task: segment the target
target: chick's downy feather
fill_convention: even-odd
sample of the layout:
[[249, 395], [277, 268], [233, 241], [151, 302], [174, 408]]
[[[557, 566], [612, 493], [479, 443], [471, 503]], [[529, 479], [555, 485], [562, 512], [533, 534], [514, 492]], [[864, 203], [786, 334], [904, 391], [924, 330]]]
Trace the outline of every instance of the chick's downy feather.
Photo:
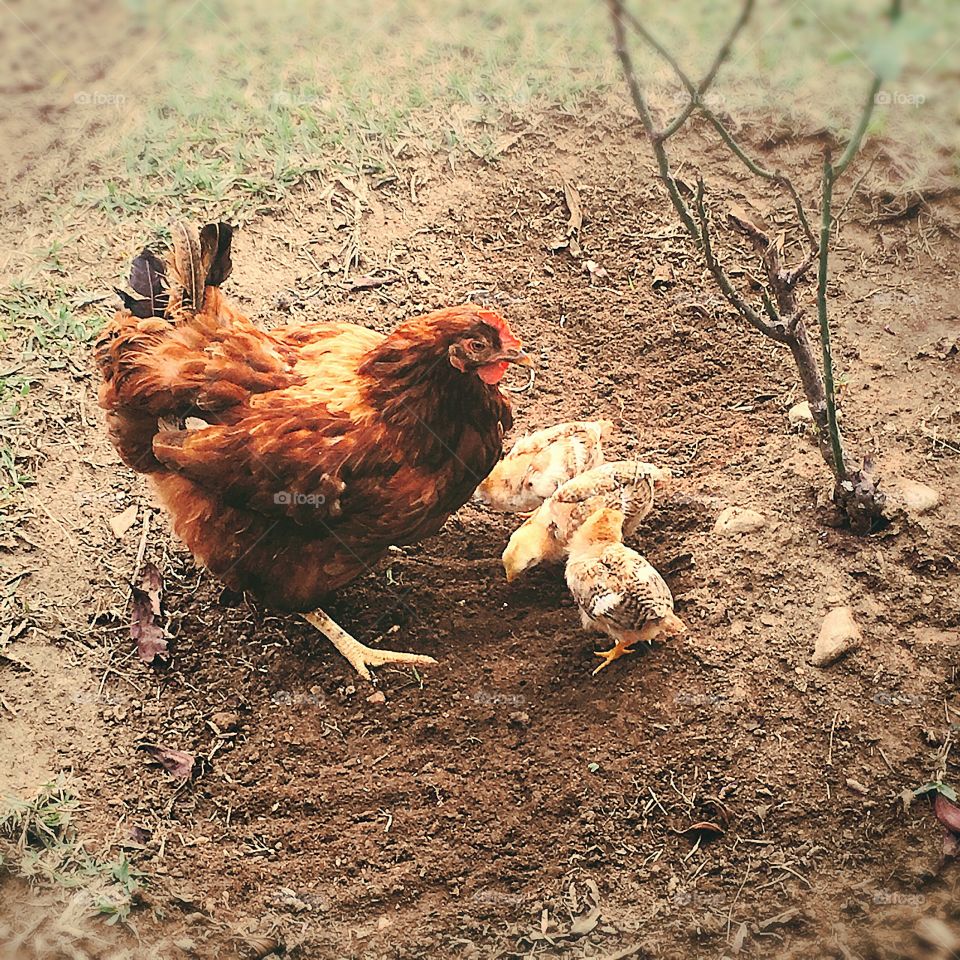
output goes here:
[[606, 507], [619, 510], [624, 514], [623, 537], [631, 536], [653, 507], [655, 490], [671, 476], [670, 471], [642, 461], [622, 460], [603, 464], [565, 482], [512, 535], [503, 555], [504, 566], [509, 580], [541, 562], [558, 560], [565, 556], [569, 540], [575, 531], [595, 512]]
[[593, 421], [570, 421], [521, 437], [478, 488], [477, 499], [494, 509], [506, 512], [520, 512], [533, 510], [556, 491], [559, 486], [573, 477], [603, 462], [602, 440], [609, 436], [614, 426], [609, 420]]
[[566, 582], [579, 607], [584, 627], [608, 634], [618, 641], [629, 643], [681, 632], [686, 628], [674, 613], [674, 602], [669, 587], [655, 568], [640, 554], [621, 543], [623, 517], [617, 510], [600, 510], [580, 527], [572, 537], [566, 569]]

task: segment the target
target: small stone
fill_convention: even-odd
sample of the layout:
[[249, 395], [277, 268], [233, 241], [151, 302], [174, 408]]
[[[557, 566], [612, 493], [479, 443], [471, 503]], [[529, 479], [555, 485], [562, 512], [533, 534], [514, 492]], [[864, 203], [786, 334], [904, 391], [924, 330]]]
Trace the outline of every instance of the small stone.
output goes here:
[[788, 412], [788, 420], [792, 428], [799, 429], [813, 423], [813, 418], [809, 403], [805, 400], [791, 407]]
[[922, 514], [934, 509], [940, 503], [940, 494], [938, 490], [926, 484], [903, 477], [891, 478], [884, 486], [885, 492], [908, 512]]
[[764, 527], [767, 522], [765, 517], [756, 511], [744, 508], [729, 506], [722, 511], [717, 520], [714, 527], [714, 533], [726, 536], [744, 533], [756, 532]]
[[214, 713], [209, 720], [220, 732], [234, 732], [239, 726], [239, 716], [235, 713], [224, 711]]
[[815, 651], [810, 664], [819, 667], [829, 666], [845, 654], [858, 648], [862, 641], [862, 635], [849, 607], [837, 607], [828, 613], [823, 622], [815, 647]]
[[386, 703], [386, 698], [384, 692], [377, 690], [366, 698], [367, 702], [373, 704], [382, 704]]
[[530, 717], [526, 712], [520, 711], [516, 711], [509, 714], [508, 723], [512, 726], [522, 728], [528, 727], [530, 723]]

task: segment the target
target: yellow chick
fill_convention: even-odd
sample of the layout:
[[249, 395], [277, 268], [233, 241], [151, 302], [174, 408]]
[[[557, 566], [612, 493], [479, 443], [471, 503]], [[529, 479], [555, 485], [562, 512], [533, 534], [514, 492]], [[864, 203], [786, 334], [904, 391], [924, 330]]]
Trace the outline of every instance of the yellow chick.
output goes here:
[[569, 479], [603, 462], [602, 440], [610, 436], [614, 426], [609, 420], [567, 422], [521, 437], [478, 488], [474, 497], [492, 509], [504, 512], [525, 512], [535, 509]]
[[595, 674], [621, 656], [632, 652], [631, 647], [638, 642], [665, 638], [686, 632], [686, 625], [673, 613], [674, 603], [668, 585], [642, 555], [622, 544], [624, 515], [620, 510], [603, 509], [596, 512], [573, 533], [568, 544], [569, 556], [566, 568], [566, 582], [579, 607], [584, 629], [607, 634], [616, 642], [614, 648], [596, 654], [604, 661], [594, 670]]
[[532, 514], [512, 535], [502, 557], [507, 580], [511, 581], [527, 570], [543, 562], [559, 561], [565, 556], [571, 535], [588, 518], [600, 508], [619, 509], [624, 515], [623, 533], [625, 537], [633, 534], [639, 524], [652, 510], [655, 490], [661, 490], [672, 475], [669, 469], [640, 461], [624, 460], [604, 464], [567, 481]]

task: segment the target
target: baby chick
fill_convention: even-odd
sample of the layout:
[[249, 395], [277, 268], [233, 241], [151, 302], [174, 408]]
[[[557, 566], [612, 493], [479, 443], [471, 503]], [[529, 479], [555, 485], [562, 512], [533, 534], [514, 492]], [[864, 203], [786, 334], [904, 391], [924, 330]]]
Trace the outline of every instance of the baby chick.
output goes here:
[[567, 422], [521, 437], [478, 488], [475, 495], [476, 499], [493, 509], [505, 512], [522, 512], [534, 510], [562, 484], [573, 477], [602, 463], [603, 457], [601, 442], [612, 434], [613, 425], [609, 420]]
[[638, 461], [624, 460], [604, 464], [567, 481], [532, 514], [512, 535], [502, 557], [507, 580], [511, 581], [524, 572], [540, 563], [561, 560], [566, 553], [568, 541], [575, 530], [598, 509], [609, 508], [621, 510], [624, 516], [623, 536], [631, 536], [641, 521], [649, 514], [653, 506], [655, 490], [662, 489], [672, 475], [669, 469]]
[[686, 632], [686, 625], [673, 613], [674, 603], [669, 588], [660, 575], [640, 554], [622, 544], [624, 516], [620, 510], [603, 509], [596, 512], [573, 533], [568, 544], [569, 556], [566, 568], [566, 582], [580, 609], [582, 623], [585, 629], [607, 634], [615, 640], [613, 649], [596, 654], [604, 661], [595, 669], [594, 674], [630, 651], [635, 643], [673, 636]]

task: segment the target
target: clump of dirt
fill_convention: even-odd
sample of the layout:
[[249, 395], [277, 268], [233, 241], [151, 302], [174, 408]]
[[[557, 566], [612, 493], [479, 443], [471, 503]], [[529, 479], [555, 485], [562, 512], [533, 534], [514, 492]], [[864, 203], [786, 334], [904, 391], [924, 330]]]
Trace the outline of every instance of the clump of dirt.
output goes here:
[[[955, 335], [959, 244], [945, 231], [934, 247], [918, 244], [915, 221], [866, 224], [866, 204], [852, 203], [841, 237], [833, 301], [850, 441], [877, 454], [884, 471], [921, 479], [942, 491], [941, 505], [862, 539], [821, 524], [828, 476], [810, 439], [791, 430], [785, 413], [800, 397], [789, 355], [740, 327], [681, 234], [633, 128], [548, 118], [494, 166], [420, 166], [415, 204], [402, 184], [381, 187], [360, 224], [360, 273], [396, 272], [396, 283], [358, 290], [341, 281], [345, 234], [325, 195], [305, 189], [286, 213], [239, 234], [229, 291], [261, 322], [348, 320], [385, 330], [416, 312], [467, 299], [498, 305], [538, 356], [537, 387], [517, 402], [518, 432], [575, 417], [608, 417], [618, 426], [611, 453], [669, 465], [679, 482], [638, 531], [635, 543], [668, 579], [690, 634], [620, 661], [592, 678], [594, 640], [582, 632], [559, 568], [542, 567], [508, 586], [497, 559], [514, 522], [469, 504], [431, 541], [405, 549], [339, 595], [328, 611], [358, 637], [436, 656], [440, 665], [421, 674], [381, 669], [378, 698], [310, 627], [225, 593], [172, 539], [145, 483], [117, 463], [90, 402], [97, 383], [89, 368], [56, 381], [40, 416], [60, 418], [77, 450], [48, 444], [18, 543], [2, 564], [30, 569], [19, 588], [28, 625], [7, 647], [24, 669], [4, 670], [3, 708], [16, 716], [0, 760], [9, 789], [25, 790], [30, 779], [68, 769], [83, 787], [83, 828], [93, 843], [126, 849], [151, 880], [137, 929], [182, 942], [172, 955], [397, 956], [950, 956], [960, 934], [956, 866], [941, 861], [939, 828], [924, 800], [905, 806], [902, 794], [937, 776], [958, 781], [953, 747], [960, 729], [960, 610], [956, 353], [936, 347]], [[172, 653], [169, 666], [141, 664], [128, 637], [127, 588], [140, 553], [163, 571]], [[773, 223], [789, 216], [790, 201], [745, 180], [705, 143], [683, 159], [711, 171], [712, 202], [762, 203]], [[825, 613], [850, 605], [865, 635], [863, 646], [824, 671], [808, 663]], [[136, 747], [160, 743], [199, 757], [193, 780], [178, 782]], [[761, 530], [722, 538], [712, 528], [724, 505], [751, 507], [767, 519]], [[583, 213], [578, 255], [556, 242], [570, 219], [563, 183], [576, 185]], [[107, 522], [134, 503], [138, 520], [118, 539]], [[721, 236], [721, 254], [735, 266], [736, 245]], [[948, 197], [937, 216], [956, 219]]]

